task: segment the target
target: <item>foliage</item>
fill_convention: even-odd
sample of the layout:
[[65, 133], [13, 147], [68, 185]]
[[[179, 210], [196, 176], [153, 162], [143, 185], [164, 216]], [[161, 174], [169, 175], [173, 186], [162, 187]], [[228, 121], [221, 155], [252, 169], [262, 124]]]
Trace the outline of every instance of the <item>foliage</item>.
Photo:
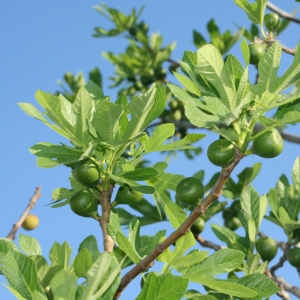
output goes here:
[[[148, 25], [139, 19], [142, 11], [132, 10], [129, 16], [103, 4], [95, 9], [102, 15], [110, 19], [114, 25], [113, 29], [95, 28], [94, 38], [125, 36], [129, 44], [124, 53], [116, 54], [110, 52], [103, 54], [116, 68], [112, 86], [119, 89], [118, 98], [113, 102], [101, 89], [102, 75], [97, 67], [92, 71], [86, 84], [81, 73], [75, 76], [68, 72], [64, 77], [67, 87], [61, 83], [62, 93], [52, 94], [37, 90], [36, 99], [43, 111], [28, 103], [18, 103], [24, 112], [48, 126], [66, 139], [65, 143], [57, 144], [42, 142], [32, 146], [29, 151], [37, 157], [37, 166], [48, 169], [62, 164], [70, 169], [70, 186], [53, 190], [51, 206], [57, 208], [69, 204], [74, 212], [82, 216], [91, 216], [100, 224], [103, 234], [104, 252], [99, 251], [95, 237], [89, 236], [80, 244], [77, 256], [70, 262], [72, 249], [67, 242], [54, 244], [50, 251], [48, 264], [36, 239], [19, 234], [20, 250], [9, 239], [0, 239], [0, 274], [4, 275], [9, 283], [8, 289], [19, 299], [117, 299], [120, 293], [135, 276], [147, 272], [142, 289], [136, 299], [256, 299], [268, 298], [279, 291], [277, 283], [267, 276], [268, 262], [260, 262], [261, 256], [254, 250], [263, 217], [283, 228], [287, 236], [287, 249], [300, 241], [294, 230], [299, 229], [300, 194], [300, 157], [296, 159], [292, 172], [292, 184], [284, 174], [267, 195], [260, 195], [251, 184], [260, 171], [261, 165], [257, 163], [238, 174], [236, 183], [230, 176], [237, 164], [246, 157], [254, 154], [253, 147], [265, 134], [283, 126], [300, 122], [299, 92], [287, 93], [300, 82], [300, 45], [296, 47], [292, 64], [278, 77], [278, 69], [281, 63], [282, 47], [271, 33], [264, 33], [263, 22], [267, 0], [260, 0], [250, 3], [246, 0], [234, 0], [236, 4], [244, 10], [253, 24], [249, 32], [242, 27], [232, 34], [228, 30], [221, 34], [215, 20], [210, 20], [207, 27], [211, 39], [209, 44], [199, 32], [193, 31], [194, 43], [199, 49], [195, 52], [186, 50], [178, 63], [170, 59], [175, 43], [163, 47], [163, 37], [159, 34], [149, 35]], [[192, 159], [202, 151], [192, 145], [206, 136], [199, 133], [188, 133], [183, 123], [217, 132], [221, 138], [216, 142], [230, 147], [230, 154], [225, 163], [216, 163], [221, 169], [203, 186], [205, 172], [201, 170], [191, 177], [198, 187], [196, 201], [206, 195], [201, 203], [191, 208], [186, 195], [176, 200], [173, 194], [182, 194], [183, 175], [166, 173], [167, 162], [159, 161], [149, 166], [144, 159], [146, 155], [155, 152], [167, 153], [169, 157], [177, 151], [183, 151]], [[212, 232], [228, 247], [211, 254], [194, 248], [196, 236], [189, 229], [199, 217], [206, 222], [221, 211], [223, 216], [225, 227], [211, 223]], [[260, 43], [265, 48], [257, 64], [258, 80], [254, 84], [249, 81], [251, 54], [246, 40], [257, 34], [258, 29], [255, 24], [259, 24], [262, 36]], [[150, 235], [140, 235], [140, 227], [167, 220], [175, 230], [169, 237], [164, 229]], [[90, 180], [81, 180], [77, 169], [88, 162], [97, 174]], [[231, 53], [223, 57], [244, 34], [240, 47], [244, 62], [242, 63]], [[74, 208], [74, 200], [84, 192], [88, 197], [84, 201], [83, 214]], [[167, 82], [165, 64], [183, 87]], [[149, 271], [155, 259], [163, 264], [160, 273]], [[191, 282], [204, 287], [205, 293], [188, 289]], [[218, 199], [223, 189], [223, 197], [235, 201], [228, 207]], [[113, 189], [119, 187], [117, 199], [111, 199]], [[240, 224], [244, 231], [243, 235], [233, 232]], [[130, 272], [121, 279], [121, 270], [129, 268]], [[264, 128], [256, 133], [255, 126], [260, 123]], [[278, 29], [283, 29], [288, 23], [283, 21]], [[219, 151], [228, 151], [227, 146]], [[122, 195], [122, 191], [127, 191], [127, 196]], [[236, 224], [228, 225], [233, 219]], [[271, 118], [270, 111], [276, 111]], [[269, 215], [265, 217], [269, 205]]]

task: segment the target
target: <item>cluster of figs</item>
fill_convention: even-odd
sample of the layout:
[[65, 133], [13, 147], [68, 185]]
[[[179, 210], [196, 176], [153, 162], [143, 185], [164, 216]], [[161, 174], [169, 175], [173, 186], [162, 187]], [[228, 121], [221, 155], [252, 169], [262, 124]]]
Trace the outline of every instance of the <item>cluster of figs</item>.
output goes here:
[[[99, 220], [98, 209], [98, 205], [100, 202], [99, 189], [98, 191], [99, 184], [101, 177], [101, 172], [98, 164], [91, 158], [88, 158], [78, 162], [75, 166], [72, 173], [75, 179], [80, 183], [87, 187], [75, 193], [70, 199], [69, 204], [72, 211], [76, 214], [83, 217], [88, 217], [93, 218]], [[143, 198], [143, 194], [137, 191], [131, 189], [128, 185], [124, 184], [123, 186], [118, 189], [115, 199], [112, 204], [112, 208], [120, 204], [133, 204], [138, 202]], [[93, 191], [97, 191], [96, 193]]]

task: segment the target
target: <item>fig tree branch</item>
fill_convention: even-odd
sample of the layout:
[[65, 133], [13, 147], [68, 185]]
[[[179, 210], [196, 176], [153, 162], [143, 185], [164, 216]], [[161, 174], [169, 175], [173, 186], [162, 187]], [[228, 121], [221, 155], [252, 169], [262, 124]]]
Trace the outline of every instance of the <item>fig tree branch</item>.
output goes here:
[[282, 267], [283, 267], [284, 264], [287, 259], [287, 252], [290, 247], [289, 245], [285, 243], [281, 243], [280, 247], [283, 251], [283, 255], [280, 258], [277, 264], [276, 264], [272, 267], [271, 267], [270, 271], [272, 275], [272, 276], [276, 276], [275, 273], [275, 271]]
[[295, 296], [299, 299], [300, 299], [300, 289], [298, 287], [294, 286], [293, 286], [287, 282], [281, 277], [277, 276], [274, 276], [274, 279], [277, 283], [282, 285], [284, 289]]
[[280, 291], [276, 293], [276, 295], [285, 300], [290, 300], [290, 296], [289, 295], [285, 290], [284, 286], [281, 283], [277, 282], [275, 277], [271, 274], [270, 270], [267, 269], [265, 272], [265, 275], [269, 277], [269, 278], [275, 282], [280, 289]]
[[217, 251], [221, 249], [225, 248], [225, 247], [218, 245], [210, 241], [205, 240], [201, 235], [197, 235], [199, 236], [195, 236], [195, 238], [199, 244], [203, 247], [209, 248], [214, 250]]
[[232, 172], [237, 165], [244, 156], [239, 150], [236, 150], [236, 154], [233, 162], [227, 167], [222, 170], [218, 179], [214, 186], [208, 195], [206, 196], [201, 205], [197, 206], [190, 215], [181, 226], [168, 237], [161, 243], [156, 246], [148, 256], [143, 259], [140, 263], [135, 266], [128, 272], [124, 275], [116, 292], [113, 299], [116, 300], [121, 296], [122, 292], [133, 279], [142, 272], [146, 269], [150, 268], [153, 264], [155, 259], [177, 240], [188, 232], [190, 231], [190, 227], [196, 220], [199, 216], [203, 214], [206, 210], [214, 201], [218, 199], [221, 194], [224, 185], [230, 176]]
[[33, 196], [31, 197], [28, 205], [19, 219], [13, 226], [12, 229], [6, 237], [7, 239], [14, 240], [15, 238], [16, 233], [20, 227], [21, 227], [27, 216], [33, 208], [35, 205], [37, 201], [42, 195], [40, 192], [41, 188], [40, 186], [38, 187], [37, 187]]
[[276, 13], [281, 17], [283, 18], [299, 24], [300, 24], [300, 19], [299, 19], [295, 17], [291, 14], [284, 11], [269, 1], [267, 4], [267, 7], [271, 10]]
[[100, 197], [100, 202], [102, 210], [102, 214], [99, 222], [102, 230], [103, 239], [104, 247], [104, 251], [108, 252], [112, 252], [114, 247], [114, 243], [111, 237], [108, 233], [107, 231], [107, 227], [109, 222], [109, 218], [111, 209], [111, 198], [113, 190], [113, 185], [109, 184], [107, 188], [102, 191]]

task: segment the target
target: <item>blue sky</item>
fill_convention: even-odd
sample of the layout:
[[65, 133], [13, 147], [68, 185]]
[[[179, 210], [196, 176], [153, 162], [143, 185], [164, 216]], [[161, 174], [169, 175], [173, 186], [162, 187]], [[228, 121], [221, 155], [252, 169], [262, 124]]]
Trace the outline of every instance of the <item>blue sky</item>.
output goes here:
[[[1, 151], [0, 162], [2, 167], [1, 178], [2, 191], [0, 217], [0, 236], [5, 237], [18, 219], [26, 206], [36, 186], [41, 185], [43, 195], [32, 212], [40, 217], [40, 226], [34, 231], [26, 232], [22, 229], [18, 232], [38, 238], [45, 257], [55, 241], [61, 243], [67, 240], [72, 247], [74, 256], [81, 241], [90, 234], [96, 235], [101, 249], [101, 232], [98, 224], [93, 220], [81, 218], [73, 214], [67, 206], [60, 209], [52, 209], [46, 205], [51, 201], [51, 191], [58, 187], [69, 187], [69, 169], [64, 167], [49, 169], [43, 169], [36, 167], [35, 157], [27, 150], [34, 144], [40, 142], [65, 142], [62, 138], [41, 123], [24, 114], [18, 106], [16, 102], [27, 102], [37, 105], [34, 96], [38, 89], [48, 92], [55, 92], [58, 88], [57, 80], [61, 79], [66, 71], [76, 73], [81, 70], [86, 76], [90, 70], [98, 66], [102, 73], [105, 93], [115, 99], [116, 90], [110, 90], [108, 77], [113, 74], [113, 66], [102, 57], [101, 52], [106, 51], [122, 52], [127, 45], [123, 37], [100, 39], [91, 37], [95, 26], [110, 28], [111, 24], [92, 8], [100, 3], [91, 0], [81, 1], [33, 1], [0, 1], [0, 66], [0, 76], [1, 90], [0, 105]], [[138, 8], [146, 4], [142, 17], [150, 27], [150, 32], [160, 32], [164, 37], [164, 45], [177, 40], [177, 46], [171, 58], [181, 60], [184, 50], [196, 50], [192, 42], [192, 30], [195, 29], [207, 37], [206, 23], [213, 17], [222, 32], [228, 29], [234, 31], [237, 25], [249, 28], [250, 24], [244, 12], [234, 5], [233, 1], [216, 0], [204, 1], [191, 0], [187, 1], [141, 1], [137, 0], [119, 1], [113, 0], [105, 3], [128, 14], [134, 6]], [[254, 186], [262, 195], [274, 186], [280, 175], [284, 173], [290, 178], [291, 169], [295, 159], [300, 154], [299, 146], [286, 142], [284, 151], [279, 157], [269, 160], [252, 157], [244, 159], [234, 172], [233, 177], [247, 166], [251, 166], [256, 162], [263, 162], [262, 170], [259, 176], [254, 182]], [[204, 169], [206, 173], [206, 183], [218, 169], [210, 164], [204, 154], [200, 156], [194, 161], [190, 161], [180, 154], [177, 159], [171, 159], [167, 172], [190, 176], [197, 171]], [[280, 36], [280, 40], [286, 47], [295, 47], [299, 40], [299, 25], [293, 24]], [[295, 269], [290, 267], [286, 262], [284, 268], [278, 271], [278, 275], [285, 277], [291, 284], [299, 286], [299, 279]], [[262, 229], [265, 233], [279, 240], [283, 238], [282, 230], [264, 220]], [[131, 299], [139, 293], [138, 277], [124, 293], [121, 299]], [[290, 12], [300, 5], [292, 0], [278, 1], [272, 2]], [[204, 130], [200, 132], [208, 135], [199, 144], [205, 153], [207, 147], [217, 136]], [[0, 298], [9, 300], [15, 298], [0, 284]], [[203, 237], [218, 242], [207, 225]], [[142, 234], [150, 234], [152, 230], [157, 230], [157, 226], [142, 227]], [[233, 49], [233, 55], [242, 58], [237, 44]], [[222, 218], [219, 214], [211, 222], [222, 225]], [[290, 126], [289, 131], [299, 134], [299, 126]], [[162, 154], [150, 157], [153, 161], [164, 160]], [[290, 64], [291, 57], [283, 53], [283, 61]], [[168, 75], [169, 80], [176, 83], [175, 77]], [[164, 222], [165, 228], [170, 232], [171, 228]], [[255, 72], [254, 67], [251, 71], [254, 77]], [[2, 276], [0, 282], [5, 282]], [[159, 263], [155, 268], [159, 269]]]

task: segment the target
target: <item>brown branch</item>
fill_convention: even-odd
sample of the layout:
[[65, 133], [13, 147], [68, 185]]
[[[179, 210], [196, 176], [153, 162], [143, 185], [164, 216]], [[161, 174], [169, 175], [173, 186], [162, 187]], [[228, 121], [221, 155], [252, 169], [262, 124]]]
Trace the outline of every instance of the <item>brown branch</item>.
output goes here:
[[114, 247], [114, 243], [113, 240], [107, 231], [107, 227], [109, 223], [109, 219], [111, 208], [111, 197], [113, 190], [113, 185], [109, 184], [108, 188], [102, 191], [100, 197], [100, 202], [102, 210], [102, 215], [99, 221], [102, 230], [104, 249], [104, 251], [108, 252], [112, 252]]
[[227, 167], [222, 170], [218, 179], [214, 186], [208, 195], [206, 196], [201, 205], [197, 206], [190, 215], [179, 228], [175, 231], [161, 243], [156, 246], [148, 256], [143, 259], [140, 263], [135, 266], [128, 272], [124, 276], [121, 280], [119, 287], [115, 294], [113, 300], [117, 299], [121, 296], [122, 292], [133, 279], [139, 274], [146, 269], [150, 268], [153, 264], [155, 259], [171, 245], [177, 240], [188, 232], [190, 231], [190, 227], [196, 220], [199, 216], [203, 214], [206, 210], [214, 201], [218, 199], [221, 194], [224, 185], [230, 176], [230, 175], [239, 162], [244, 156], [239, 150], [236, 150], [236, 154], [233, 162]]
[[276, 276], [275, 273], [275, 271], [282, 267], [287, 259], [287, 252], [290, 247], [291, 246], [286, 243], [280, 242], [282, 243], [278, 243], [280, 247], [283, 251], [283, 255], [282, 256], [279, 260], [277, 264], [275, 264], [270, 270], [270, 274], [271, 272], [272, 276]]
[[217, 251], [221, 249], [224, 249], [225, 247], [218, 245], [210, 241], [208, 241], [203, 238], [199, 235], [197, 236], [195, 236], [195, 238], [199, 244], [203, 247], [209, 248], [214, 250]]
[[271, 274], [270, 270], [267, 269], [265, 272], [265, 275], [269, 277], [269, 278], [275, 282], [280, 289], [280, 291], [275, 294], [277, 295], [281, 298], [285, 300], [290, 300], [290, 297], [288, 293], [286, 293], [286, 292], [283, 285], [276, 281], [276, 275], [275, 277]]
[[283, 18], [299, 24], [300, 24], [300, 19], [299, 19], [295, 17], [291, 14], [284, 11], [269, 1], [267, 4], [267, 7], [271, 10], [276, 13], [281, 17]]
[[18, 230], [22, 225], [30, 211], [32, 210], [36, 203], [38, 199], [42, 196], [40, 192], [41, 188], [40, 186], [38, 187], [37, 187], [34, 194], [30, 199], [28, 206], [26, 208], [18, 221], [13, 225], [12, 229], [6, 237], [7, 239], [14, 240], [15, 238], [16, 233]]
[[285, 290], [286, 291], [287, 291], [295, 296], [300, 299], [300, 289], [298, 287], [294, 286], [293, 286], [287, 282], [281, 277], [277, 276], [275, 276], [274, 279], [277, 283], [282, 285]]
[[[294, 56], [295, 54], [295, 49], [286, 47], [280, 44], [282, 51], [286, 53]], [[274, 40], [271, 40], [267, 41], [267, 44], [270, 46], [276, 41]]]

